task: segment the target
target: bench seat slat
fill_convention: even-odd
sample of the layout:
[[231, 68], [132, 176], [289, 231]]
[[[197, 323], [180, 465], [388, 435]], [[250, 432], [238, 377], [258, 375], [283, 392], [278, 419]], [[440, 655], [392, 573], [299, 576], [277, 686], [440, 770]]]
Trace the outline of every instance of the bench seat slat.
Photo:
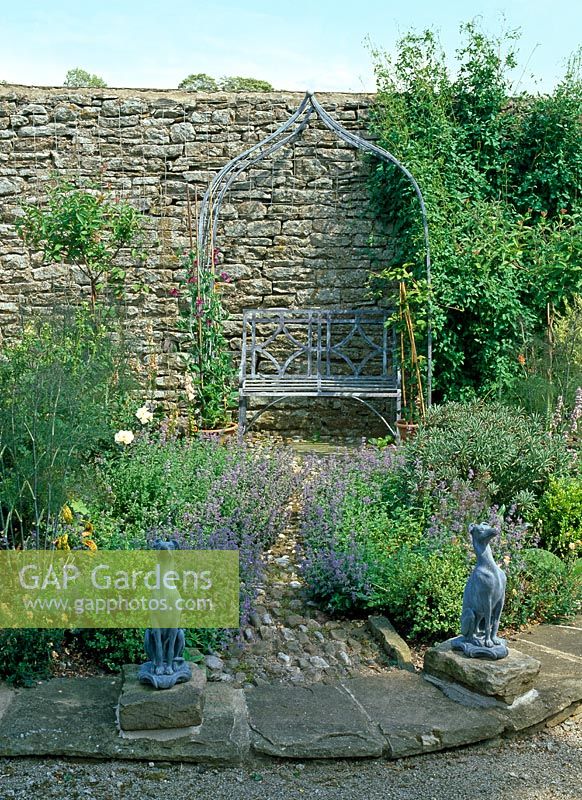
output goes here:
[[248, 379], [241, 385], [241, 395], [246, 396], [292, 395], [315, 396], [347, 396], [354, 395], [395, 397], [399, 395], [399, 390], [396, 379], [367, 378], [361, 379], [352, 377], [346, 378], [323, 378], [319, 380], [315, 378], [260, 378]]
[[[397, 414], [401, 404], [401, 386], [397, 363], [396, 338], [393, 327], [389, 334], [386, 326], [390, 316], [390, 311], [379, 309], [344, 310], [297, 309], [259, 309], [244, 311], [242, 355], [239, 389], [239, 421], [243, 432], [246, 426], [247, 398], [270, 398], [267, 409], [284, 397], [327, 398], [358, 398], [390, 427], [389, 423], [366, 399], [395, 399]], [[279, 337], [290, 346], [287, 352], [278, 344]], [[378, 369], [378, 374], [358, 375], [359, 370], [369, 372]], [[266, 374], [259, 373], [262, 368], [268, 369]], [[253, 419], [261, 415], [259, 410]]]

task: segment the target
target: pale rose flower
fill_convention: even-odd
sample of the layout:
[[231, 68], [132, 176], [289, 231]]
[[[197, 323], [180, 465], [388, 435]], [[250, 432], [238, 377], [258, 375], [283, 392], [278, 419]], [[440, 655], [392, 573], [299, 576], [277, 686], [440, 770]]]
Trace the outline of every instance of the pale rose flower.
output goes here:
[[146, 404], [138, 409], [135, 415], [143, 426], [147, 424], [153, 420], [153, 413], [149, 409]]
[[116, 443], [121, 444], [127, 445], [131, 443], [134, 439], [134, 433], [130, 430], [121, 430], [116, 433], [114, 438]]

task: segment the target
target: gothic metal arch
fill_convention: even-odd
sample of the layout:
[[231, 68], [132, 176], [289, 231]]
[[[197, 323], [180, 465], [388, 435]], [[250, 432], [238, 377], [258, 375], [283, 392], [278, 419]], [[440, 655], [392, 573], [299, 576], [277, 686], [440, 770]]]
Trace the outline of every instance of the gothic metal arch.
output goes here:
[[432, 391], [432, 355], [431, 294], [431, 265], [428, 224], [425, 202], [419, 186], [411, 172], [394, 156], [386, 150], [348, 131], [328, 114], [312, 92], [307, 92], [300, 104], [290, 117], [270, 135], [232, 159], [215, 175], [205, 193], [201, 203], [198, 224], [198, 232], [199, 258], [203, 259], [207, 268], [212, 267], [214, 246], [221, 208], [228, 189], [241, 174], [250, 168], [297, 138], [308, 125], [311, 116], [314, 112], [324, 125], [341, 139], [355, 148], [371, 154], [393, 165], [403, 173], [410, 183], [418, 200], [424, 234], [426, 277], [429, 297], [427, 347], [427, 401], [430, 406]]

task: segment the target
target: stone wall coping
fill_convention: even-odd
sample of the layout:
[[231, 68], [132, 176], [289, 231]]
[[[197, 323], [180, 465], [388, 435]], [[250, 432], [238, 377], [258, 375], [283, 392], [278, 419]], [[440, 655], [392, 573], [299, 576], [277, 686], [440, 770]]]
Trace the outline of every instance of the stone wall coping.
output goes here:
[[[33, 98], [39, 95], [83, 95], [100, 99], [123, 98], [139, 96], [145, 99], [156, 99], [162, 96], [181, 101], [187, 99], [191, 102], [199, 99], [208, 102], [214, 100], [218, 102], [231, 101], [239, 99], [252, 100], [260, 99], [277, 101], [288, 99], [299, 103], [307, 90], [276, 90], [272, 92], [196, 92], [170, 88], [94, 87], [38, 86], [4, 83], [0, 85], [0, 98], [17, 92], [19, 95]], [[330, 102], [342, 102], [353, 100], [369, 103], [376, 97], [375, 93], [365, 93], [318, 91], [314, 92], [324, 106]]]

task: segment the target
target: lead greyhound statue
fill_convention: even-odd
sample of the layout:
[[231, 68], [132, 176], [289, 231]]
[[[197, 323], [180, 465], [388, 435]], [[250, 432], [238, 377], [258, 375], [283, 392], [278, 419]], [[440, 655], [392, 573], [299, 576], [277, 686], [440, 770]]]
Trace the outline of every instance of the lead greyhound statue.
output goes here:
[[485, 523], [470, 525], [469, 531], [477, 558], [477, 562], [467, 582], [464, 592], [461, 619], [461, 635], [452, 640], [452, 649], [463, 651], [468, 656], [475, 658], [485, 658], [496, 660], [506, 657], [508, 653], [507, 642], [497, 636], [505, 597], [506, 575], [495, 563], [489, 542], [500, 532]]
[[[141, 666], [138, 677], [141, 683], [150, 684], [156, 689], [167, 689], [179, 683], [188, 681], [192, 676], [191, 668], [184, 658], [185, 642], [184, 630], [180, 628], [172, 628], [150, 627], [145, 632], [144, 645], [149, 661]], [[157, 540], [153, 544], [154, 549], [168, 552], [168, 558], [172, 551], [179, 549], [178, 541], [174, 540], [167, 541]], [[152, 622], [157, 622], [155, 612], [152, 616]]]

